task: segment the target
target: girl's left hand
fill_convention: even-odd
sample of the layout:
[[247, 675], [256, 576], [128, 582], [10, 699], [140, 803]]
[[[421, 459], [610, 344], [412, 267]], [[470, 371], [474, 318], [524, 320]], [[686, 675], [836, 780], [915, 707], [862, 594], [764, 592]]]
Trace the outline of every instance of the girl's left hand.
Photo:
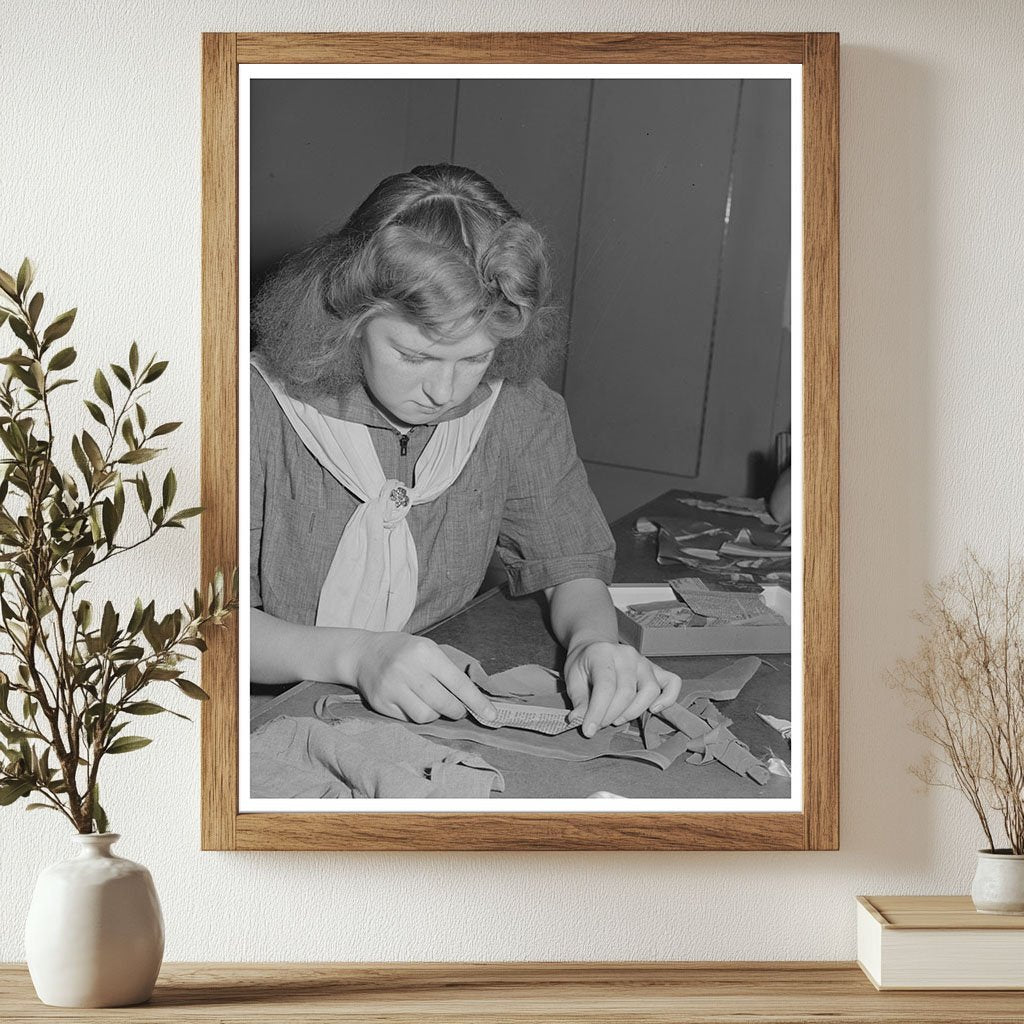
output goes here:
[[568, 720], [577, 724], [582, 721], [583, 736], [590, 737], [607, 724], [618, 725], [636, 718], [646, 710], [658, 712], [674, 703], [678, 697], [681, 685], [680, 678], [654, 664], [628, 645], [595, 640], [573, 647], [568, 653], [564, 670], [567, 692], [573, 707]]

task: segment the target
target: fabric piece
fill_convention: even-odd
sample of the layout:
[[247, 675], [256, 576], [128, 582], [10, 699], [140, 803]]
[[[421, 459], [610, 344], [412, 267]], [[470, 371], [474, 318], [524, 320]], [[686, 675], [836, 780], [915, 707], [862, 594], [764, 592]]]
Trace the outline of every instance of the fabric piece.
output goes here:
[[[765, 583], [772, 582], [787, 585], [791, 578], [789, 562], [791, 557], [789, 528], [780, 526], [768, 516], [764, 526], [747, 526], [736, 530], [724, 524], [725, 518], [716, 524], [699, 519], [658, 515], [645, 517], [642, 526], [644, 530], [655, 528], [658, 532], [657, 562], [662, 565], [679, 563], [734, 590], [756, 590]], [[716, 502], [682, 498], [676, 499], [704, 510], [722, 513], [747, 515], [751, 513], [743, 508], [730, 507], [731, 499], [720, 499]], [[757, 569], [757, 579], [746, 570]]]
[[[563, 728], [562, 717], [571, 709], [558, 674], [536, 665], [520, 666], [489, 678], [480, 661], [449, 645], [442, 645], [447, 657], [491, 696], [500, 713], [511, 717], [531, 710], [542, 715], [550, 709], [560, 718], [557, 733], [544, 721], [536, 732], [525, 728], [485, 726], [469, 716], [459, 720], [440, 719], [426, 724], [406, 723], [403, 727], [422, 735], [459, 740], [566, 761], [585, 761], [606, 757], [643, 761], [665, 771], [679, 758], [692, 754], [691, 764], [719, 760], [758, 782], [761, 764], [727, 729], [729, 721], [709, 703], [709, 694], [690, 693], [657, 715], [644, 714], [638, 730], [630, 725], [603, 728], [587, 740], [576, 726]], [[380, 720], [382, 716], [365, 706], [357, 694], [338, 693], [319, 698], [314, 709], [317, 717], [331, 723], [361, 718]], [[736, 694], [761, 665], [759, 658], [742, 658], [703, 680], [689, 681], [692, 687], [713, 680], [711, 689], [732, 686]], [[689, 705], [699, 706], [708, 718], [696, 714]], [[527, 698], [532, 708], [514, 702]]]
[[[477, 445], [457, 480], [433, 502], [412, 507], [405, 520], [415, 543], [419, 571], [415, 606], [405, 629], [418, 633], [463, 607], [478, 591], [496, 547], [505, 567], [512, 595], [519, 596], [577, 578], [595, 578], [611, 583], [615, 545], [577, 454], [563, 399], [539, 381], [503, 385]], [[297, 436], [263, 378], [253, 369], [250, 373], [250, 602], [276, 617], [303, 625], [315, 624], [319, 594], [347, 523], [361, 502], [316, 461]], [[341, 396], [331, 414], [366, 426], [385, 477], [412, 487], [419, 471], [419, 460], [437, 426], [414, 427], [409, 436], [406, 456], [402, 456], [397, 434], [359, 385]], [[492, 393], [483, 383], [465, 405], [472, 409]]]
[[763, 498], [720, 497], [714, 501], [690, 497], [681, 497], [676, 500], [683, 504], [692, 506], [702, 510], [754, 517], [764, 524], [770, 526], [775, 525], [775, 521], [768, 511]]
[[330, 723], [314, 718], [278, 717], [251, 735], [251, 794], [257, 798], [391, 798], [418, 799], [441, 798], [488, 798], [492, 790], [504, 790], [504, 778], [481, 757], [431, 742], [395, 722], [350, 718]]
[[438, 424], [420, 457], [417, 481], [413, 487], [386, 477], [366, 426], [323, 414], [319, 409], [293, 398], [256, 366], [300, 440], [319, 464], [362, 503], [346, 525], [320, 591], [316, 625], [381, 630], [403, 630], [416, 602], [418, 567], [416, 547], [405, 518], [412, 507], [431, 502], [447, 490], [463, 470], [479, 439], [504, 382], [497, 381], [488, 398], [458, 418]]
[[719, 726], [689, 742], [688, 749], [694, 752], [687, 759], [690, 764], [704, 764], [716, 759], [738, 775], [749, 777], [760, 785], [764, 785], [769, 781], [770, 773], [763, 763], [751, 754], [747, 745], [741, 742], [725, 726]]
[[792, 728], [792, 723], [788, 720], [784, 720], [768, 714], [757, 712], [758, 717], [768, 725], [780, 733], [788, 742], [791, 738]]
[[725, 667], [699, 679], [683, 679], [678, 701], [684, 708], [701, 698], [722, 702], [735, 699], [748, 681], [754, 677], [761, 666], [761, 659], [755, 656], [749, 656], [735, 660]]
[[[646, 750], [624, 726], [603, 728], [592, 739], [587, 739], [577, 730], [552, 736], [515, 729], [490, 729], [469, 718], [454, 721], [441, 719], [426, 724], [404, 723], [402, 727], [421, 735], [452, 740], [463, 740], [486, 746], [532, 754], [557, 760], [586, 761], [602, 757], [621, 758], [644, 761], [662, 769], [667, 768], [684, 750]], [[381, 717], [369, 708], [330, 697], [317, 702], [318, 712], [328, 721], [358, 718], [380, 721]]]
[[459, 670], [466, 674], [474, 684], [490, 697], [524, 701], [538, 694], [553, 694], [557, 691], [553, 684], [558, 680], [558, 674], [536, 665], [524, 665], [490, 676], [484, 670], [480, 662], [456, 648], [442, 643], [440, 648]]

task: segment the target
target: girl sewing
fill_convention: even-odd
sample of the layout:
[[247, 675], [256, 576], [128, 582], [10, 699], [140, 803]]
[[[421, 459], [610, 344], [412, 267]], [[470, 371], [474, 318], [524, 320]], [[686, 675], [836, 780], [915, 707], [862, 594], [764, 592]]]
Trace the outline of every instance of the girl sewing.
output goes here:
[[255, 347], [251, 379], [251, 678], [258, 682], [287, 682], [305, 678], [355, 685], [371, 707], [385, 715], [417, 723], [472, 714], [485, 723], [495, 715], [490, 701], [429, 639], [412, 635], [461, 608], [479, 589], [493, 552], [499, 551], [513, 595], [544, 591], [555, 635], [566, 650], [564, 676], [574, 715], [585, 736], [675, 702], [680, 680], [618, 642], [616, 620], [606, 587], [613, 572], [614, 544], [578, 457], [562, 399], [537, 379], [538, 371], [556, 348], [554, 311], [549, 304], [549, 271], [541, 237], [488, 181], [465, 167], [425, 166], [383, 180], [341, 229], [292, 256], [261, 291], [254, 307]]

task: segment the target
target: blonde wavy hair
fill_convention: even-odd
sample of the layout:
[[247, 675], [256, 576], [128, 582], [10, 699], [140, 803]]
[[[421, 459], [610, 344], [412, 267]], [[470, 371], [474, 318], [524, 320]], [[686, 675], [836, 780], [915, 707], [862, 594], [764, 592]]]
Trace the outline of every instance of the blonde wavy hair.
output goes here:
[[358, 342], [367, 319], [386, 313], [404, 318], [436, 341], [456, 340], [483, 328], [498, 346], [485, 378], [519, 382], [539, 374], [562, 347], [562, 320], [551, 300], [551, 272], [542, 236], [520, 216], [493, 184], [471, 169], [450, 165], [426, 165], [383, 179], [338, 231], [323, 236], [287, 258], [260, 290], [251, 309], [256, 361], [300, 400], [335, 394], [363, 378]]

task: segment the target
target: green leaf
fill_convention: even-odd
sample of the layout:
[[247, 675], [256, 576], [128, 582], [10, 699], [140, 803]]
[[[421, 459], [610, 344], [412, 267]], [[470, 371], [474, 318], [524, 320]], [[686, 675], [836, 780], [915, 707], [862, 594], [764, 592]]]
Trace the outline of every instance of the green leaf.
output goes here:
[[108, 832], [109, 830], [107, 817], [100, 803], [99, 794], [99, 789], [98, 784], [93, 786], [92, 793], [92, 819], [98, 832], [102, 834]]
[[201, 701], [209, 700], [209, 694], [199, 686], [185, 679], [178, 679], [175, 683], [183, 693], [193, 699]]
[[0, 722], [0, 735], [3, 735], [9, 743], [16, 743], [23, 739], [26, 734], [23, 730], [16, 726], [10, 725]]
[[113, 640], [117, 627], [117, 617], [113, 606], [110, 601], [106, 601], [104, 607], [100, 630], [100, 638], [104, 648], [109, 648]]
[[105, 428], [107, 425], [105, 415], [100, 407], [95, 403], [89, 400], [84, 400], [84, 404], [92, 417]]
[[94, 389], [102, 401], [113, 410], [114, 404], [112, 394], [107, 379], [100, 369], [97, 369], [95, 374], [93, 383]]
[[[91, 481], [92, 477], [92, 470], [89, 461], [77, 436], [73, 436], [71, 444], [72, 455], [76, 464], [86, 481]], [[4, 437], [0, 432], [0, 440]]]
[[122, 435], [130, 450], [138, 449], [138, 442], [135, 436], [133, 425], [130, 419], [125, 418], [122, 425]]
[[122, 478], [118, 476], [114, 485], [114, 506], [117, 518], [117, 522], [120, 523], [123, 517], [125, 505], [125, 498]]
[[172, 467], [168, 471], [165, 477], [162, 488], [162, 503], [165, 507], [169, 507], [173, 502], [176, 492], [176, 478]]
[[141, 627], [144, 619], [144, 613], [145, 609], [141, 600], [137, 598], [130, 618], [126, 629], [128, 636], [133, 636], [137, 634]]
[[30, 287], [34, 278], [34, 268], [30, 260], [26, 256], [23, 260], [18, 272], [16, 285], [19, 296], [23, 296]]
[[134, 450], [127, 452], [117, 460], [119, 463], [130, 464], [137, 464], [149, 461], [158, 455], [158, 449], [143, 448], [139, 448]]
[[133, 341], [130, 348], [129, 357], [129, 366], [133, 375], [138, 372], [139, 360], [139, 352], [137, 343]]
[[95, 506], [90, 509], [89, 520], [91, 534], [94, 544], [100, 544], [103, 535], [99, 515]]
[[98, 472], [103, 469], [105, 465], [105, 461], [98, 444], [87, 431], [82, 433], [82, 445], [87, 456], [94, 470]]
[[152, 500], [147, 474], [143, 473], [135, 481], [141, 505], [147, 514], [151, 508]]
[[174, 667], [156, 667], [147, 669], [147, 677], [153, 680], [177, 681], [181, 675], [182, 669]]
[[46, 329], [43, 334], [43, 341], [48, 344], [64, 336], [70, 331], [76, 316], [77, 308], [73, 308], [57, 317]]
[[30, 811], [44, 809], [59, 812], [60, 809], [51, 804], [35, 802], [28, 804], [25, 808], [26, 811]]
[[137, 661], [144, 657], [144, 649], [136, 645], [129, 645], [118, 649], [111, 653], [111, 660], [116, 662], [125, 661]]
[[177, 429], [182, 425], [181, 421], [174, 422], [170, 422], [159, 425], [152, 433], [151, 437], [154, 438], [166, 435]]
[[42, 292], [37, 292], [32, 298], [28, 307], [29, 317], [29, 321], [34, 330], [37, 323], [43, 305], [44, 297]]
[[153, 741], [149, 738], [138, 736], [121, 736], [114, 741], [111, 745], [106, 748], [105, 753], [110, 754], [116, 754], [125, 753], [140, 749], [148, 745]]
[[145, 431], [147, 424], [147, 417], [143, 407], [140, 405], [136, 405], [136, 417], [140, 431]]
[[82, 630], [87, 631], [92, 623], [93, 609], [90, 601], [82, 600], [75, 611], [75, 616]]
[[118, 523], [113, 503], [110, 499], [105, 499], [102, 504], [101, 509], [103, 532], [105, 538], [108, 546], [113, 546]]
[[147, 716], [167, 712], [167, 709], [151, 701], [139, 701], [124, 706], [124, 712], [130, 714]]
[[127, 371], [122, 366], [112, 363], [110, 366], [111, 371], [121, 384], [126, 388], [131, 389], [131, 379]]
[[190, 507], [182, 510], [174, 514], [172, 518], [169, 520], [167, 525], [180, 523], [183, 520], [197, 516], [202, 513], [203, 509], [200, 505], [200, 507]]
[[29, 779], [6, 782], [0, 782], [0, 806], [7, 806], [14, 803], [15, 801], [31, 792], [34, 787], [33, 781]]
[[74, 363], [77, 357], [77, 351], [72, 347], [67, 347], [57, 352], [50, 361], [48, 367], [48, 372], [51, 371], [63, 370]]
[[16, 301], [18, 300], [17, 287], [15, 280], [8, 274], [0, 269], [0, 287], [8, 296]]
[[158, 361], [153, 364], [146, 373], [143, 379], [143, 383], [147, 384], [152, 382], [159, 378], [163, 373], [168, 365], [168, 361]]
[[31, 344], [32, 340], [32, 336], [27, 324], [22, 319], [15, 315], [11, 315], [8, 322], [12, 330], [21, 341], [27, 344]]

